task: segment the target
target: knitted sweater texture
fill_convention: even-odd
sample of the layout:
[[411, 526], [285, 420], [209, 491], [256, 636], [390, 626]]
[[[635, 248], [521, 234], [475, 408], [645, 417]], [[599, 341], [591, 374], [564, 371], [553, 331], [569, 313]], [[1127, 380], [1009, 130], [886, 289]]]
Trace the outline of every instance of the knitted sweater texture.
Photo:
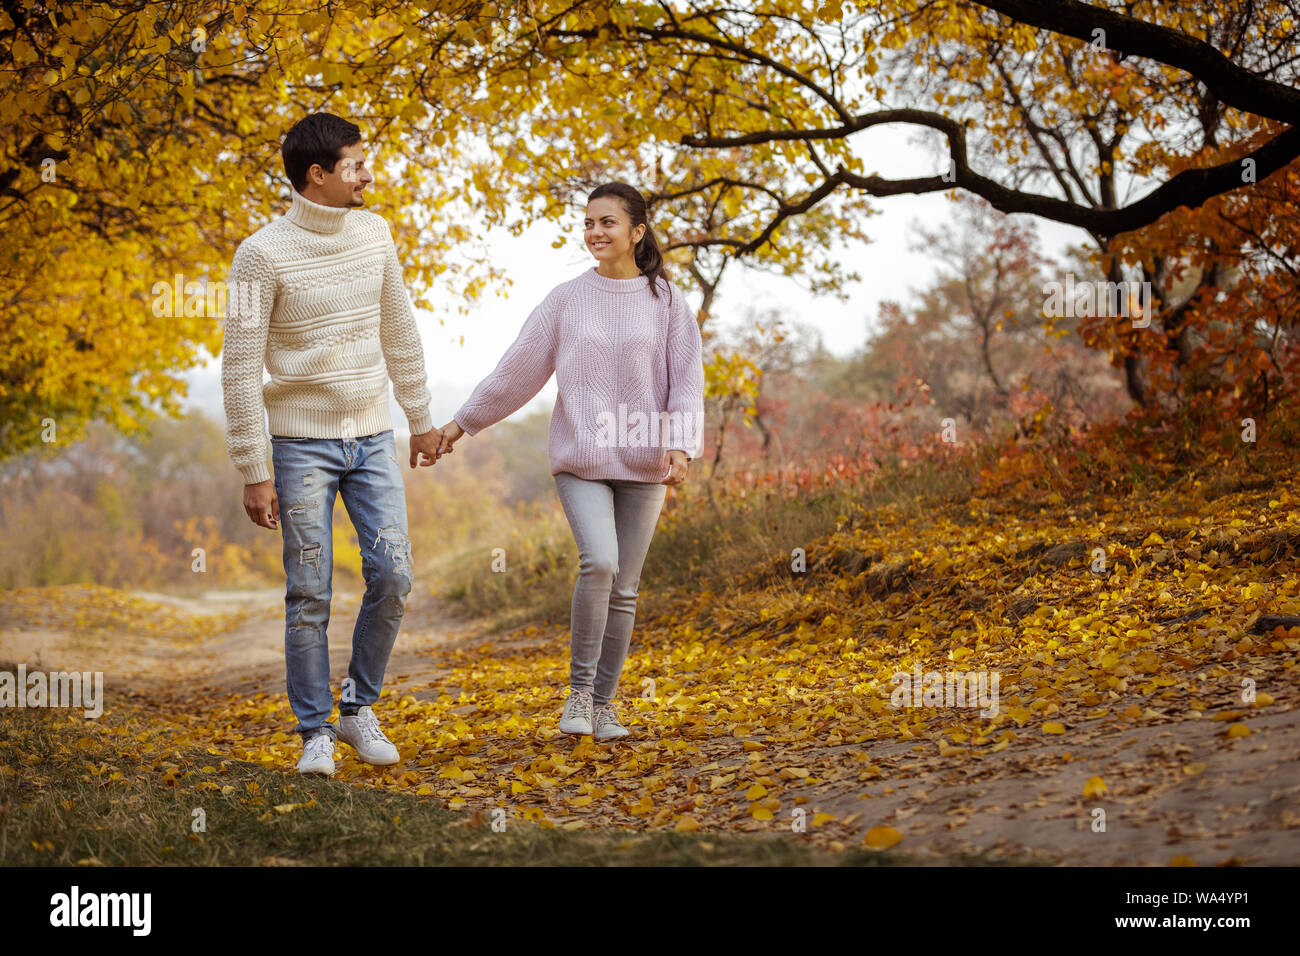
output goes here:
[[704, 377], [700, 329], [680, 289], [660, 278], [657, 297], [652, 293], [648, 278], [616, 279], [601, 276], [594, 267], [554, 288], [529, 315], [518, 336], [489, 375], [481, 381], [453, 418], [470, 437], [518, 410], [538, 393], [553, 373], [557, 376], [558, 394], [550, 424], [548, 449], [551, 474], [566, 471], [583, 478], [660, 482], [665, 476], [663, 461], [667, 450], [680, 449], [692, 460], [702, 453]]
[[[392, 428], [388, 405], [389, 378], [413, 435], [433, 428], [422, 345], [388, 224], [382, 217], [362, 209], [327, 207], [309, 201], [294, 190], [288, 213], [264, 226], [240, 243], [229, 270], [221, 371], [229, 455], [247, 484], [268, 480], [269, 434], [313, 438], [356, 438]], [[272, 381], [262, 385], [264, 366]]]

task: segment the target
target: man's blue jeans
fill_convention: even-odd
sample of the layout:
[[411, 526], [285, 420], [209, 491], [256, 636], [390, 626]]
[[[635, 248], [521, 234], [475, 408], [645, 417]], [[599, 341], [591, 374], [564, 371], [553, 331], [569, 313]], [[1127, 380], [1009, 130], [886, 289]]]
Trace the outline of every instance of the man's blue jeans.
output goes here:
[[365, 590], [353, 634], [351, 658], [340, 701], [341, 716], [376, 702], [413, 581], [402, 476], [392, 429], [360, 438], [324, 439], [271, 436], [275, 488], [279, 504], [286, 578], [286, 684], [291, 707], [298, 721], [296, 731], [306, 739], [323, 731], [336, 738], [337, 729], [329, 720], [333, 706], [327, 637], [332, 591], [332, 519], [336, 495], [341, 495], [360, 542]]

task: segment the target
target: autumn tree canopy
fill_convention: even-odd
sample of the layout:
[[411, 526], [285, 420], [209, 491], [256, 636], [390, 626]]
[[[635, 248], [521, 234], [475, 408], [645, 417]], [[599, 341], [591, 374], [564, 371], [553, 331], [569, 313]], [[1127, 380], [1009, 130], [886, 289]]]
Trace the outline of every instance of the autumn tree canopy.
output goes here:
[[[1146, 327], [1100, 315], [1084, 325], [1086, 340], [1124, 368], [1131, 398], [1147, 405], [1201, 395], [1253, 407], [1293, 381], [1296, 273], [1295, 158], [1300, 152], [1292, 3], [1030, 2], [620, 2], [418, 3], [344, 1], [307, 11], [288, 4], [172, 2], [0, 4], [3, 265], [0, 269], [0, 455], [38, 444], [52, 426], [73, 435], [85, 419], [104, 417], [125, 428], [177, 403], [181, 372], [220, 346], [221, 299], [216, 291], [236, 242], [282, 209], [288, 193], [276, 153], [282, 132], [305, 111], [329, 109], [362, 124], [378, 175], [379, 211], [407, 225], [394, 231], [419, 305], [465, 304], [510, 270], [482, 243], [490, 228], [569, 218], [596, 181], [624, 177], [644, 187], [673, 261], [707, 299], [732, 261], [790, 275], [816, 293], [835, 293], [864, 266], [837, 260], [838, 243], [869, 237], [873, 198], [965, 190], [1004, 212], [1025, 212], [1085, 229], [1095, 245], [1100, 276], [1151, 280], [1157, 307]], [[896, 180], [878, 175], [864, 133], [892, 123], [933, 131], [936, 165]]]

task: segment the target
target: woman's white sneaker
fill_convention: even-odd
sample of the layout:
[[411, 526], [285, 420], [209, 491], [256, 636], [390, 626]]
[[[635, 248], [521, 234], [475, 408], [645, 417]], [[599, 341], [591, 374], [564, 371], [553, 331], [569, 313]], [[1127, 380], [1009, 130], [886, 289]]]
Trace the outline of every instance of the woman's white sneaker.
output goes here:
[[361, 706], [355, 716], [340, 716], [338, 735], [340, 739], [354, 748], [361, 760], [369, 764], [384, 766], [399, 763], [400, 756], [397, 748], [384, 734], [370, 706]]
[[589, 735], [593, 733], [592, 716], [593, 701], [591, 693], [584, 691], [571, 689], [566, 701], [559, 724], [559, 729], [562, 733], [577, 735]]
[[594, 738], [598, 740], [605, 740], [621, 738], [629, 735], [630, 731], [621, 723], [618, 714], [612, 703], [596, 706], [594, 713]]
[[329, 734], [322, 732], [305, 741], [303, 754], [297, 765], [298, 774], [317, 774], [332, 776], [335, 771], [335, 765], [333, 757], [334, 747], [334, 741]]

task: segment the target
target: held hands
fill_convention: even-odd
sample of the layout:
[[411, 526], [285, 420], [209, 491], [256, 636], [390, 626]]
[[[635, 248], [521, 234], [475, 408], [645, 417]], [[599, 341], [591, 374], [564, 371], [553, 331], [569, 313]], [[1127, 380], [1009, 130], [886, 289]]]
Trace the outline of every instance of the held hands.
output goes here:
[[[246, 514], [257, 525], [278, 531], [280, 514], [278, 499], [273, 479], [244, 485], [243, 503]], [[424, 433], [410, 436], [410, 467], [415, 468], [417, 464], [425, 466], [435, 464], [443, 449], [450, 451], [450, 442], [444, 442], [444, 429], [433, 428]], [[463, 434], [456, 425], [456, 434], [451, 441]]]
[[661, 483], [668, 485], [676, 485], [686, 481], [689, 461], [685, 452], [674, 448], [665, 454], [663, 466], [664, 470], [664, 476]]
[[456, 441], [465, 434], [464, 430], [453, 419], [441, 428], [442, 439], [438, 449], [439, 456], [453, 451], [453, 446]]
[[434, 465], [440, 454], [440, 448], [444, 438], [442, 429], [434, 428], [418, 435], [412, 435], [410, 441], [410, 467], [414, 469], [418, 465], [425, 466]]

